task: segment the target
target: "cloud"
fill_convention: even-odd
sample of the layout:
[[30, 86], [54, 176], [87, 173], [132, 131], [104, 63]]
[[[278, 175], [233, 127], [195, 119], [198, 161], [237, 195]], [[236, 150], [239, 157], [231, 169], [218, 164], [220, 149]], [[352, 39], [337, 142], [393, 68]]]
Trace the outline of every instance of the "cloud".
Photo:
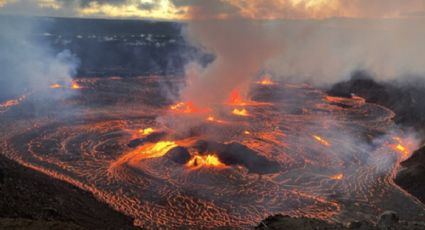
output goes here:
[[195, 19], [216, 18], [228, 18], [237, 17], [255, 19], [301, 19], [322, 18], [343, 17], [366, 18], [395, 17], [406, 16], [410, 12], [416, 11], [419, 9], [425, 10], [425, 4], [423, 0], [411, 0], [407, 1], [403, 0], [271, 0], [267, 1], [259, 0], [226, 0], [212, 1], [202, 0], [198, 1], [190, 0], [172, 0], [176, 7], [187, 7], [188, 17]]
[[425, 15], [417, 12], [425, 12], [425, 4], [423, 0], [304, 0], [187, 0], [0, 0], [0, 13], [10, 13], [30, 15], [62, 16], [73, 17], [140, 18], [177, 19], [206, 19], [243, 18], [267, 20], [280, 19], [309, 19], [341, 17], [362, 18], [403, 17], [417, 17]]
[[161, 0], [157, 1], [151, 0], [0, 0], [0, 14], [12, 14], [38, 16], [69, 17], [83, 17], [106, 18], [141, 18], [164, 19], [175, 19], [183, 17], [179, 9], [174, 8], [168, 0]]
[[30, 21], [30, 19], [23, 20], [13, 17], [2, 17], [0, 21], [0, 68], [2, 72], [0, 79], [0, 98], [5, 97], [14, 96], [25, 91], [40, 91], [48, 89], [51, 84], [59, 82], [64, 83], [70, 83], [79, 63], [78, 59], [67, 50], [57, 53], [47, 44], [34, 38], [34, 34], [44, 27], [49, 21], [43, 22]]

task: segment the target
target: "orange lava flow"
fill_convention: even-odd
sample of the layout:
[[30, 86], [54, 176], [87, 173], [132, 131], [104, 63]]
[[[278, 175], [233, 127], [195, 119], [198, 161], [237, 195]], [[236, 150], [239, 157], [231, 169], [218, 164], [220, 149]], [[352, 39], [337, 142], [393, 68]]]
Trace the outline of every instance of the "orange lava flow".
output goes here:
[[81, 89], [82, 88], [77, 82], [73, 81], [71, 85], [71, 89]]
[[208, 109], [202, 109], [196, 106], [191, 102], [179, 102], [175, 104], [171, 106], [170, 105], [170, 109], [175, 112], [182, 113], [199, 113], [208, 111]]
[[274, 82], [267, 78], [265, 79], [264, 79], [260, 81], [259, 81], [256, 83], [262, 85], [267, 86], [274, 85]]
[[233, 90], [230, 94], [228, 100], [227, 99], [227, 104], [237, 106], [265, 106], [272, 105], [272, 103], [266, 102], [260, 102], [249, 100], [244, 99], [241, 95], [239, 90]]
[[209, 122], [220, 123], [226, 123], [226, 121], [220, 120], [211, 115], [210, 115], [205, 119]]
[[331, 103], [343, 103], [343, 104], [347, 103], [360, 106], [366, 103], [366, 101], [364, 98], [354, 95], [353, 94], [351, 98], [336, 97], [332, 96], [327, 96], [326, 95], [325, 100]]
[[143, 156], [143, 158], [155, 158], [164, 156], [167, 152], [173, 148], [179, 146], [173, 141], [161, 141], [153, 144], [149, 144], [141, 151], [140, 152]]
[[13, 100], [9, 100], [4, 102], [5, 103], [0, 104], [0, 107], [9, 107], [14, 106], [19, 104], [19, 101], [14, 99]]
[[214, 117], [210, 115], [210, 116], [207, 117], [207, 121], [215, 121], [215, 118]]
[[216, 168], [222, 168], [226, 166], [225, 164], [221, 162], [217, 156], [213, 154], [209, 154], [209, 155], [202, 156], [200, 155], [196, 155], [185, 165], [188, 167], [192, 169], [198, 169], [203, 167]]
[[318, 142], [323, 145], [325, 146], [329, 146], [328, 147], [332, 145], [328, 142], [328, 141], [317, 135], [313, 135], [312, 137]]
[[233, 109], [232, 114], [239, 116], [249, 116], [249, 114], [247, 110], [245, 109], [235, 109], [237, 108]]
[[390, 143], [390, 147], [395, 151], [401, 154], [402, 155], [402, 159], [407, 159], [410, 155], [412, 152], [409, 147], [408, 147], [405, 145], [400, 137], [394, 137], [393, 140], [397, 143], [391, 144]]
[[173, 148], [178, 146], [176, 142], [172, 141], [159, 141], [161, 142], [145, 144], [141, 147], [122, 156], [114, 162], [112, 163], [110, 168], [112, 169], [120, 166], [121, 165], [126, 163], [137, 162], [144, 159], [157, 158], [164, 156], [167, 152]]
[[230, 94], [228, 102], [233, 105], [246, 105], [246, 103], [242, 98], [239, 91], [237, 90], [233, 90]]
[[56, 83], [51, 85], [50, 84], [50, 88], [55, 89], [62, 88], [62, 86], [60, 84]]
[[344, 176], [341, 172], [340, 174], [335, 174], [337, 175], [330, 176], [330, 179], [335, 180], [341, 180], [345, 177]]
[[19, 98], [8, 100], [2, 103], [0, 103], [0, 112], [4, 112], [5, 111], [11, 107], [19, 105], [22, 101], [26, 99], [26, 96], [24, 95], [22, 96], [19, 97]]
[[141, 146], [136, 149], [129, 152], [125, 154], [111, 164], [110, 170], [118, 167], [124, 164], [129, 164], [138, 165], [141, 160], [145, 160], [154, 158], [158, 158], [162, 157], [168, 153], [172, 149], [179, 146], [188, 146], [192, 144], [197, 139], [184, 139], [186, 140], [173, 141], [169, 140], [156, 142], [157, 143], [148, 143]]
[[146, 129], [142, 129], [138, 130], [139, 133], [143, 135], [148, 135], [156, 131], [152, 128], [144, 128]]

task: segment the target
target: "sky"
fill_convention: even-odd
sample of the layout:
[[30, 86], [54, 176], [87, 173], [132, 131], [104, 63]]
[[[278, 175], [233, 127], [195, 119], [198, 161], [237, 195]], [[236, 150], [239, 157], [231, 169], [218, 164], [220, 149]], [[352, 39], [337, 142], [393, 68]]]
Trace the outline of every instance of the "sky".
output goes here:
[[132, 18], [166, 20], [214, 19], [243, 18], [267, 20], [282, 19], [317, 19], [341, 17], [358, 18], [398, 18], [425, 17], [425, 0], [0, 0], [0, 14], [12, 14], [38, 16], [97, 18]]

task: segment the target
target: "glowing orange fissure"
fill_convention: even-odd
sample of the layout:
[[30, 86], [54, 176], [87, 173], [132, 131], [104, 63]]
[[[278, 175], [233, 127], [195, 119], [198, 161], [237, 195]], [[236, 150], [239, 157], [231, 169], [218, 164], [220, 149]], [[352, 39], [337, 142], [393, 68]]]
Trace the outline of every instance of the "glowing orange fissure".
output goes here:
[[240, 91], [236, 89], [231, 92], [227, 101], [227, 104], [234, 106], [266, 106], [271, 105], [271, 103], [265, 102], [260, 102], [244, 99], [241, 95]]
[[402, 154], [402, 158], [405, 159], [409, 157], [412, 151], [405, 145], [400, 137], [394, 137], [393, 140], [397, 143], [391, 144], [390, 143], [390, 147], [395, 151]]
[[232, 105], [237, 105], [242, 106], [250, 104], [249, 102], [243, 99], [241, 95], [239, 90], [235, 89], [230, 93], [228, 103]]
[[259, 81], [256, 83], [262, 85], [267, 86], [274, 85], [274, 82], [271, 80], [267, 78], [264, 79]]
[[56, 83], [51, 85], [50, 84], [50, 88], [55, 89], [62, 88], [62, 86], [60, 84]]
[[210, 111], [210, 109], [206, 108], [200, 108], [196, 106], [191, 102], [179, 102], [171, 106], [170, 107], [171, 111], [179, 113], [201, 113]]
[[342, 180], [344, 178], [344, 174], [340, 173], [341, 174], [337, 174], [330, 177], [330, 179], [337, 180]]
[[[74, 90], [83, 88], [75, 81], [72, 81], [71, 86], [70, 84], [69, 88]], [[65, 88], [65, 87], [58, 83], [53, 83], [55, 84], [51, 84], [50, 87], [50, 88], [54, 89]]]
[[220, 161], [218, 157], [214, 154], [209, 154], [205, 155], [197, 155], [193, 156], [191, 160], [190, 159], [186, 166], [193, 169], [198, 169], [202, 167], [210, 167], [222, 168], [226, 166], [225, 164]]
[[325, 146], [329, 146], [328, 147], [332, 145], [328, 142], [328, 141], [321, 137], [317, 135], [312, 135], [312, 136], [316, 141]]
[[249, 114], [247, 110], [245, 109], [236, 109], [236, 108], [232, 110], [232, 114], [239, 116], [249, 116]]
[[76, 82], [72, 82], [71, 87], [71, 89], [81, 89], [81, 86]]
[[[146, 144], [136, 150], [129, 153], [125, 155], [115, 162], [120, 165], [120, 162], [126, 162], [130, 159], [135, 160], [139, 160], [146, 159], [163, 157], [172, 149], [179, 146], [189, 146], [193, 144], [196, 139], [185, 139], [187, 140], [175, 141], [170, 141], [170, 140], [153, 143]], [[191, 159], [187, 162], [185, 166], [190, 169], [198, 169], [203, 167], [212, 168], [223, 168], [227, 166], [220, 161], [216, 154], [212, 154], [200, 155], [197, 153], [192, 155]]]
[[209, 122], [220, 123], [225, 123], [225, 121], [221, 120], [218, 119], [211, 115], [210, 115], [205, 119]]
[[140, 129], [139, 128], [138, 132], [143, 135], [148, 135], [153, 133], [154, 131], [155, 133], [155, 129], [148, 127], [150, 128]]
[[9, 100], [8, 100], [2, 103], [0, 103], [0, 112], [3, 112], [11, 107], [19, 105], [22, 101], [26, 99], [26, 95], [23, 95], [18, 98]]
[[143, 153], [143, 158], [155, 158], [164, 156], [167, 152], [173, 148], [178, 146], [176, 142], [172, 141], [161, 141], [153, 144], [149, 144], [143, 148], [140, 152], [142, 155]]

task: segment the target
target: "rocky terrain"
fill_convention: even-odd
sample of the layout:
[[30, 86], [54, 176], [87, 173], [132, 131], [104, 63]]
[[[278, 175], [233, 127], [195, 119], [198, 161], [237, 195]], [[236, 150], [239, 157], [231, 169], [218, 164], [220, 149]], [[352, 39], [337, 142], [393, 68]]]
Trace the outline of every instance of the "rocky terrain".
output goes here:
[[352, 222], [344, 224], [335, 223], [333, 224], [325, 222], [321, 220], [306, 218], [292, 218], [288, 216], [278, 215], [270, 217], [260, 223], [255, 229], [262, 230], [282, 230], [286, 229], [295, 230], [350, 230], [348, 229], [359, 230], [421, 230], [425, 229], [425, 223], [419, 222], [413, 222], [403, 221], [399, 220], [397, 213], [390, 211], [386, 211], [380, 215], [378, 219], [376, 224], [371, 223], [363, 221], [356, 222]]
[[133, 229], [132, 219], [121, 214], [113, 210], [108, 206], [95, 199], [92, 194], [81, 190], [76, 187], [24, 167], [1, 156], [0, 157], [0, 229]]
[[402, 168], [397, 175], [394, 181], [400, 186], [419, 199], [423, 203], [425, 203], [425, 147], [422, 147], [413, 153], [411, 157], [405, 161], [401, 163]]

